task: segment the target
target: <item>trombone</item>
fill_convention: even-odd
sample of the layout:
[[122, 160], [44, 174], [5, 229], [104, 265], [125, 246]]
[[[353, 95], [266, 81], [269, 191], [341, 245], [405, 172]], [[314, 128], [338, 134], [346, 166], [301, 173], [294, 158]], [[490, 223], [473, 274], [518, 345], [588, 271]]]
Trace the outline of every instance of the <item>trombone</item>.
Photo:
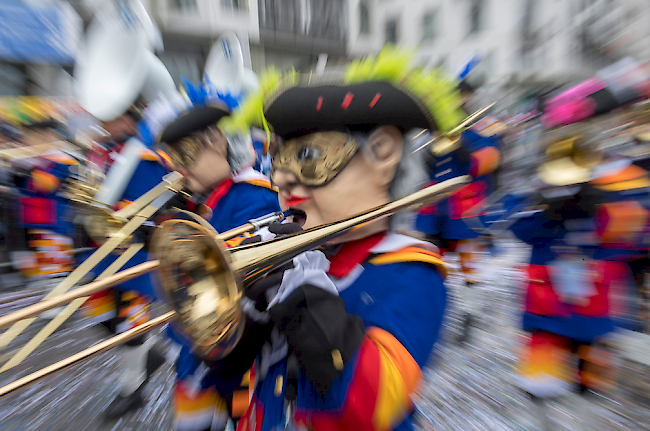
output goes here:
[[[162, 182], [123, 209], [115, 212], [104, 211], [101, 207], [93, 206], [91, 202], [80, 199], [83, 203], [92, 207], [99, 213], [88, 217], [86, 227], [95, 225], [95, 231], [110, 232], [109, 236], [101, 238], [104, 243], [87, 259], [76, 268], [60, 283], [42, 299], [41, 304], [65, 294], [105, 258], [117, 249], [122, 252], [121, 256], [102, 273], [97, 279], [109, 278], [130, 260], [143, 246], [142, 244], [131, 244], [127, 247], [123, 246], [138, 228], [155, 213], [180, 190], [184, 178], [179, 172], [172, 172], [164, 177]], [[1, 373], [17, 365], [30, 354], [85, 302], [86, 298], [79, 298], [72, 302], [53, 319], [33, 338], [0, 368]], [[0, 336], [0, 347], [6, 346], [11, 342], [36, 320], [33, 316], [28, 318], [16, 320], [11, 327]], [[101, 227], [98, 231], [97, 226]]]
[[162, 223], [153, 237], [153, 249], [158, 258], [100, 280], [94, 281], [69, 293], [34, 305], [0, 318], [0, 328], [4, 328], [18, 321], [109, 287], [134, 277], [159, 269], [164, 298], [172, 310], [139, 326], [107, 340], [0, 388], [0, 397], [9, 394], [174, 320], [201, 357], [212, 360], [222, 358], [232, 351], [243, 333], [245, 317], [239, 303], [245, 289], [281, 264], [303, 252], [317, 247], [339, 236], [379, 219], [385, 218], [401, 210], [417, 208], [437, 202], [472, 179], [468, 176], [461, 176], [430, 186], [405, 197], [340, 221], [316, 227], [261, 243], [228, 248], [223, 245], [224, 238], [254, 229], [255, 225], [251, 223], [220, 235], [196, 215], [194, 221], [183, 219], [171, 219]]

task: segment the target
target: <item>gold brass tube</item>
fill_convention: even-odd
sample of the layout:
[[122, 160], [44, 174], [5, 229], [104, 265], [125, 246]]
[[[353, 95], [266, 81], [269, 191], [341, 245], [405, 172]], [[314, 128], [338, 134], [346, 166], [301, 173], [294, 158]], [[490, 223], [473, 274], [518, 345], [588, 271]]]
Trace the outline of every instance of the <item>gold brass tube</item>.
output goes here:
[[107, 288], [152, 271], [160, 265], [158, 259], [140, 264], [101, 280], [89, 283], [79, 288], [48, 300], [43, 301], [2, 317], [0, 317], [0, 329], [5, 328], [18, 321], [38, 315], [45, 311], [68, 303], [78, 298], [91, 295]]
[[106, 351], [118, 345], [122, 344], [169, 322], [175, 317], [176, 312], [170, 311], [145, 323], [93, 346], [47, 367], [41, 369], [0, 388], [0, 397], [12, 393], [21, 388], [39, 381], [62, 370], [75, 365], [91, 357]]

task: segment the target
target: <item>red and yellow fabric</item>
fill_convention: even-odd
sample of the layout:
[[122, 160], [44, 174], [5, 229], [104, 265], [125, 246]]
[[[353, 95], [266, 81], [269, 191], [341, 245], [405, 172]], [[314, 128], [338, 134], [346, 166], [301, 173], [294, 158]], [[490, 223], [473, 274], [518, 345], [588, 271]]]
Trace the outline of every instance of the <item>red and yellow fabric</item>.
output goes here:
[[71, 238], [48, 230], [38, 229], [29, 229], [27, 233], [28, 239], [28, 246], [34, 250], [35, 260], [32, 262], [37, 266], [34, 268], [25, 268], [26, 272], [34, 276], [43, 276], [68, 273], [74, 268], [74, 261], [72, 252], [73, 246], [73, 242]]
[[165, 167], [170, 171], [174, 169], [173, 162], [171, 158], [168, 154], [161, 150], [157, 150], [156, 153], [162, 161]]
[[369, 263], [376, 265], [382, 265], [400, 262], [419, 262], [434, 265], [445, 278], [448, 271], [439, 253], [416, 246], [409, 246], [393, 252], [384, 253], [369, 260]]
[[117, 311], [114, 296], [110, 288], [93, 294], [85, 303], [82, 309], [87, 320], [92, 324], [97, 324], [117, 317]]
[[616, 383], [615, 374], [613, 353], [602, 347], [594, 345], [590, 346], [582, 345], [577, 349], [577, 355], [584, 365], [578, 372], [578, 378], [581, 384], [593, 390], [600, 391], [613, 389]]
[[389, 430], [401, 422], [411, 410], [413, 405], [410, 396], [416, 389], [421, 377], [421, 369], [405, 348], [390, 333], [378, 328], [368, 328], [365, 339], [360, 348], [358, 361], [355, 367], [358, 371], [348, 387], [347, 400], [341, 413], [336, 416], [325, 414], [298, 412], [296, 416], [296, 423], [305, 425], [310, 424], [312, 429], [320, 431], [353, 430]]
[[45, 225], [49, 226], [56, 225], [58, 221], [58, 208], [57, 203], [55, 200], [44, 197], [36, 196], [31, 196], [29, 197], [22, 197], [18, 200], [20, 209], [20, 213], [22, 224], [27, 226], [32, 225]]
[[593, 179], [590, 183], [603, 190], [612, 191], [621, 191], [635, 189], [650, 186], [650, 181], [648, 178], [647, 171], [640, 167], [635, 165], [630, 165], [616, 172]]
[[610, 314], [609, 299], [609, 290], [612, 285], [625, 278], [629, 272], [626, 266], [618, 262], [608, 261], [589, 261], [590, 273], [590, 280], [595, 290], [594, 295], [587, 298], [585, 304], [566, 304], [554, 289], [549, 272], [554, 269], [546, 265], [529, 265], [527, 269], [528, 275], [528, 283], [525, 304], [525, 311], [536, 316], [569, 316], [573, 314], [588, 317], [605, 317]]
[[456, 220], [462, 219], [468, 217], [468, 211], [487, 198], [488, 194], [488, 187], [485, 181], [480, 180], [476, 180], [462, 187], [450, 195], [448, 199], [448, 213], [450, 218]]
[[92, 295], [84, 304], [82, 309], [85, 316], [91, 324], [97, 324], [107, 321], [112, 331], [119, 334], [138, 326], [149, 320], [150, 305], [150, 301], [144, 296], [135, 291], [121, 291], [114, 288], [110, 288]]
[[[178, 380], [174, 392], [174, 431], [201, 431], [207, 429], [214, 429], [219, 430], [224, 429], [229, 418], [240, 419], [246, 412], [249, 405], [249, 373], [246, 373], [241, 384], [241, 388], [232, 393], [229, 404], [219, 395], [214, 385], [202, 386], [194, 377], [201, 377], [196, 375], [186, 380]], [[201, 368], [198, 373], [201, 374]]]
[[627, 243], [634, 242], [634, 236], [643, 233], [647, 225], [649, 218], [649, 211], [636, 201], [632, 200], [625, 201], [613, 202], [600, 205], [595, 216], [596, 232], [599, 238], [606, 243], [619, 243], [623, 244]]
[[528, 336], [518, 366], [517, 374], [520, 387], [533, 395], [543, 398], [559, 396], [567, 393], [570, 389], [570, 385], [573, 380], [573, 375], [570, 367], [571, 353], [567, 339], [558, 335], [543, 331], [538, 331]]
[[471, 154], [470, 166], [469, 173], [472, 177], [477, 178], [494, 172], [499, 165], [501, 157], [499, 150], [492, 146], [488, 146], [476, 151]]
[[78, 165], [80, 164], [78, 160], [74, 158], [69, 155], [59, 151], [54, 153], [41, 156], [45, 159], [58, 164], [63, 165], [69, 166], [74, 165]]
[[496, 118], [488, 116], [484, 118], [471, 127], [471, 128], [484, 137], [490, 137], [504, 132], [507, 128], [505, 124], [497, 120]]
[[50, 173], [43, 171], [39, 169], [34, 169], [31, 174], [29, 186], [31, 190], [38, 193], [49, 194], [55, 192], [59, 187], [61, 183], [59, 179], [54, 175]]
[[211, 387], [199, 391], [189, 387], [184, 381], [178, 381], [174, 390], [174, 417], [173, 422], [175, 431], [193, 431], [210, 429], [224, 429], [228, 418], [228, 414], [225, 401], [219, 396], [215, 388]]
[[[544, 331], [537, 331], [527, 336], [518, 367], [517, 374], [520, 387], [530, 393], [541, 398], [555, 397], [566, 394], [574, 383], [580, 384], [593, 390], [601, 390], [613, 384], [612, 371], [612, 354], [601, 347], [578, 344], [563, 336]], [[575, 359], [579, 360], [578, 367], [574, 367]]]
[[465, 281], [473, 283], [480, 281], [476, 279], [477, 269], [477, 264], [480, 254], [485, 251], [485, 245], [477, 239], [466, 239], [464, 240], [458, 240], [455, 245], [454, 249], [457, 253], [458, 251], [461, 270]]

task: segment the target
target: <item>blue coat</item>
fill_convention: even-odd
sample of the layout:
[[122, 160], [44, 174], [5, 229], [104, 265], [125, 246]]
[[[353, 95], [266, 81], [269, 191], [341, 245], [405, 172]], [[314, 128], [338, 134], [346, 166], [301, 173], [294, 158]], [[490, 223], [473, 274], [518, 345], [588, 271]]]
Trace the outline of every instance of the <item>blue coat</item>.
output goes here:
[[500, 159], [499, 146], [500, 139], [498, 134], [484, 134], [485, 130], [491, 133], [494, 129], [470, 129], [461, 134], [461, 148], [437, 159], [432, 160], [429, 165], [430, 181], [429, 186], [458, 176], [469, 175], [473, 176], [473, 181], [438, 203], [424, 208], [420, 212], [416, 220], [416, 229], [429, 235], [435, 235], [445, 239], [453, 240], [474, 238], [478, 236], [476, 232], [469, 227], [465, 220], [467, 211], [488, 197], [494, 190], [493, 172], [497, 168]]

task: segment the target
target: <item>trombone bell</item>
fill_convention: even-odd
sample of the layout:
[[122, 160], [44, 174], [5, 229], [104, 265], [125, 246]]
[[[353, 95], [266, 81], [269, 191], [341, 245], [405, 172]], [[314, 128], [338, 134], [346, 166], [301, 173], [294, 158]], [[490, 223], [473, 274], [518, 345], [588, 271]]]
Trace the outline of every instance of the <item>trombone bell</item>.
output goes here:
[[160, 267], [159, 279], [166, 301], [177, 314], [177, 321], [185, 336], [189, 339], [199, 355], [210, 360], [220, 359], [231, 352], [243, 334], [245, 317], [239, 305], [242, 294], [242, 289], [236, 278], [222, 240], [211, 230], [199, 223], [182, 219], [173, 219], [163, 222], [153, 238], [153, 252], [165, 260]]

